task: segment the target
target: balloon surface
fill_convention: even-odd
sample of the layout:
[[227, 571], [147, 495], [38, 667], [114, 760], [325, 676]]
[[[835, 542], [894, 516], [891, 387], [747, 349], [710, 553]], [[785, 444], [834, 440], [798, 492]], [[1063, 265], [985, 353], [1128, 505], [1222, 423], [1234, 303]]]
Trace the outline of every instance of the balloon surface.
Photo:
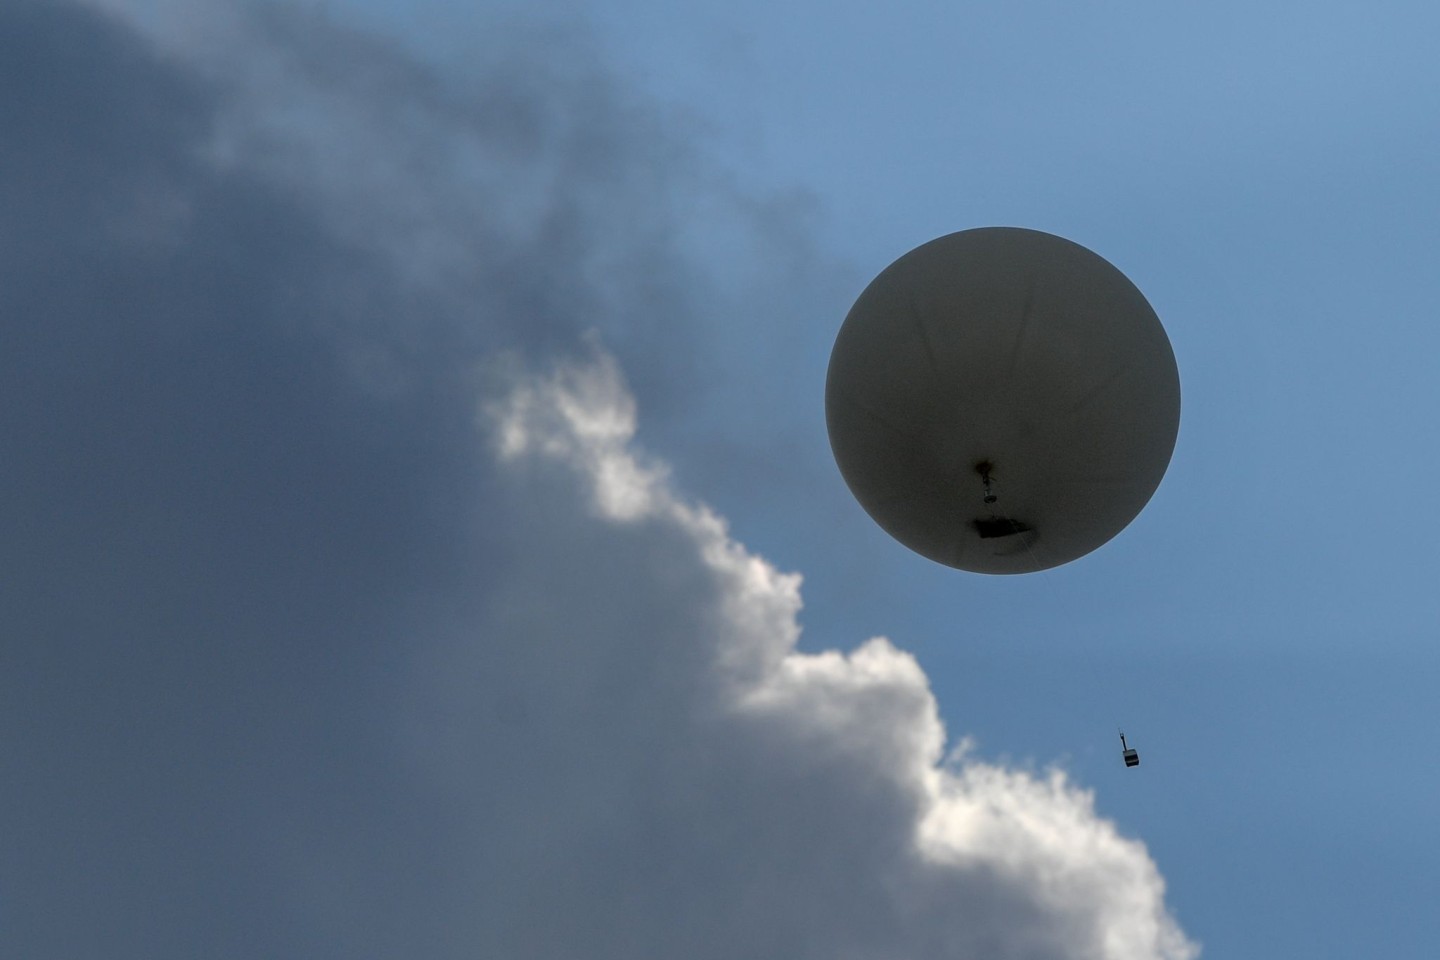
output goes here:
[[832, 449], [847, 485], [869, 515], [894, 538], [929, 559], [963, 570], [995, 574], [1024, 573], [1058, 566], [1092, 551], [1119, 533], [1149, 501], [1165, 473], [1177, 438], [1180, 408], [1179, 378], [1171, 345], [1155, 313], [1139, 290], [1115, 266], [1083, 247], [1054, 235], [1022, 228], [990, 227], [949, 234], [914, 249], [883, 270], [859, 296], [840, 329], [830, 360], [826, 388], [826, 418]]

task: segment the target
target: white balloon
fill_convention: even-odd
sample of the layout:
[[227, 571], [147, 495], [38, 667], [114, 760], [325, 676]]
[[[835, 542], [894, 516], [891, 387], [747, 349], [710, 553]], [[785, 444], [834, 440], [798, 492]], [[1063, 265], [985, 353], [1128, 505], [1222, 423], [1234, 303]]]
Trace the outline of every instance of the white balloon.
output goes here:
[[1180, 407], [1179, 377], [1169, 339], [1145, 297], [1117, 268], [1082, 246], [1049, 234], [1021, 228], [989, 227], [949, 234], [918, 247], [891, 264], [863, 291], [843, 323], [831, 355], [826, 388], [826, 417], [832, 448], [843, 477], [864, 509], [895, 539], [934, 561], [960, 569], [993, 574], [1028, 572], [1058, 566], [1094, 550], [1119, 533], [1149, 501], [1166, 471], [1177, 436]]

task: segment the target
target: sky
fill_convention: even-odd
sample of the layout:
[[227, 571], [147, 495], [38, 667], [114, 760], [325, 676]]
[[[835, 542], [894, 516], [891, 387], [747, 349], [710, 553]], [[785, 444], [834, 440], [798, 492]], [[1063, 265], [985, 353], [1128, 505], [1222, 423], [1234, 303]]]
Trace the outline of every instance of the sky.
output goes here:
[[[0, 955], [41, 958], [772, 958], [1098, 960], [1434, 957], [1440, 747], [1435, 433], [1440, 70], [1429, 49], [1440, 15], [1423, 4], [1004, 4], [520, 3], [11, 0], [0, 6], [0, 572]], [[934, 565], [889, 539], [850, 497], [829, 453], [822, 402], [828, 352], [850, 303], [889, 261], [937, 235], [988, 224], [1046, 229], [1096, 250], [1144, 291], [1172, 339], [1183, 390], [1179, 440], [1165, 481], [1136, 521], [1095, 553], [1043, 574], [989, 578]], [[1123, 726], [1144, 762], [1124, 769], [1115, 728]]]

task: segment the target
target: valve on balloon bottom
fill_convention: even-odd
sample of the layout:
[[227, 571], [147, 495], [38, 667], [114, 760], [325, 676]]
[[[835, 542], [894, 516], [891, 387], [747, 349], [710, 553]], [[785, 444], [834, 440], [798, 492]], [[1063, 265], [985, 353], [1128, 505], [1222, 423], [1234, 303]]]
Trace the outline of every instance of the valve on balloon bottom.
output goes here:
[[985, 493], [983, 502], [987, 504], [994, 504], [998, 499], [992, 490], [992, 479], [990, 474], [993, 469], [993, 464], [988, 460], [982, 460], [977, 463], [975, 467], [976, 471], [981, 475]]
[[999, 496], [994, 491], [992, 473], [995, 465], [987, 459], [976, 463], [975, 470], [981, 477], [984, 488], [983, 503], [991, 508], [988, 516], [975, 518], [972, 523], [981, 539], [994, 539], [1030, 532], [1033, 528], [1026, 523], [998, 514], [994, 508]]

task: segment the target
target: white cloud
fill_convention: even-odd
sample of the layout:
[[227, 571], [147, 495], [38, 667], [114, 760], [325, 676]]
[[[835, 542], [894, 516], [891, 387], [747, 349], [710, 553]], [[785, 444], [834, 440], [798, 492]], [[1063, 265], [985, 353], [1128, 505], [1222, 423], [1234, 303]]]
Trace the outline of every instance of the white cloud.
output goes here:
[[[747, 868], [674, 914], [648, 916], [647, 923], [746, 932], [738, 941], [723, 940], [697, 956], [766, 956], [759, 931], [771, 929], [799, 956], [1104, 958], [1108, 960], [1183, 960], [1199, 953], [1165, 911], [1163, 880], [1140, 842], [1124, 838], [1093, 810], [1092, 797], [1056, 770], [1042, 776], [988, 764], [962, 753], [942, 764], [944, 732], [925, 676], [913, 658], [880, 637], [848, 653], [797, 651], [800, 578], [777, 570], [730, 538], [722, 518], [676, 493], [662, 465], [634, 449], [635, 407], [614, 361], [599, 351], [590, 363], [571, 363], [520, 384], [486, 411], [498, 453], [513, 472], [557, 463], [573, 474], [592, 521], [638, 541], [666, 542], [667, 577], [651, 579], [649, 563], [630, 563], [623, 622], [680, 622], [688, 628], [680, 639], [703, 657], [586, 628], [572, 639], [622, 658], [655, 658], [633, 670], [637, 677], [694, 669], [702, 674], [680, 682], [692, 699], [649, 698], [646, 686], [616, 692], [650, 710], [655, 733], [642, 744], [603, 737], [635, 782], [610, 787], [630, 800], [609, 815], [634, 823], [610, 825], [623, 836], [645, 835], [655, 809], [634, 793], [655, 790], [666, 820], [686, 830], [726, 838], [721, 851], [699, 846]], [[675, 840], [667, 873], [704, 874], [693, 838]], [[643, 902], [665, 878], [626, 876], [610, 880]], [[566, 582], [546, 602], [564, 609], [588, 585]], [[586, 538], [598, 576], [607, 583], [605, 541]], [[533, 891], [541, 899], [580, 895], [559, 881]], [[579, 869], [594, 851], [579, 843], [565, 854]], [[678, 928], [668, 935], [652, 930], [644, 942], [684, 943]], [[568, 538], [564, 529], [533, 527], [535, 538]], [[557, 701], [539, 709], [564, 716], [573, 706]], [[602, 709], [588, 716], [594, 730], [611, 722]], [[762, 904], [747, 899], [746, 890], [770, 891]], [[710, 793], [725, 795], [731, 802], [717, 806]]]

